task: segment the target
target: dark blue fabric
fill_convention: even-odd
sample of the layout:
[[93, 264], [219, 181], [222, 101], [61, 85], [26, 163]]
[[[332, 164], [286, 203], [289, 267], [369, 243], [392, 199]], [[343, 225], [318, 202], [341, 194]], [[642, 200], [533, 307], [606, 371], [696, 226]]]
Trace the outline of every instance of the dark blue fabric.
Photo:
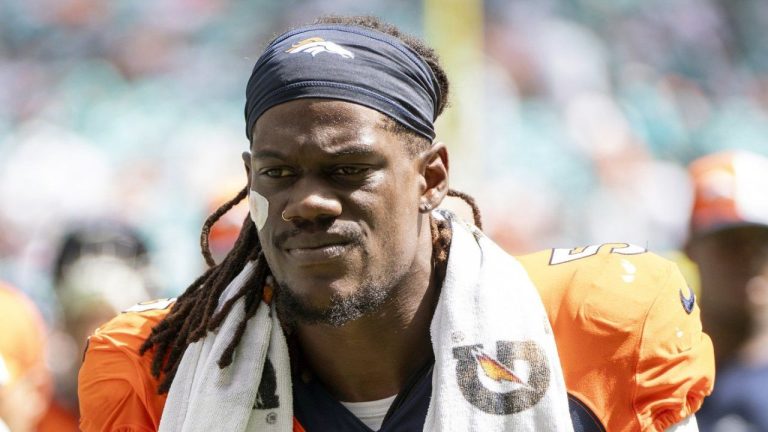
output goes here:
[[581, 400], [568, 393], [569, 410], [574, 432], [606, 432], [604, 427], [597, 417]]
[[713, 394], [705, 399], [701, 409], [696, 415], [699, 426], [701, 432], [768, 432], [768, 364], [760, 367], [751, 367], [736, 363], [719, 370], [716, 376], [716, 383]]
[[[299, 377], [293, 377], [293, 390], [294, 416], [307, 432], [333, 431], [338, 432], [372, 432], [371, 430], [327, 392], [323, 386], [315, 380], [305, 384]], [[386, 417], [379, 432], [422, 432], [425, 422], [432, 391], [432, 367], [428, 367], [414, 377], [398, 395]], [[569, 408], [575, 432], [605, 432], [605, 429], [596, 416], [587, 406], [573, 396], [569, 395]]]
[[[256, 62], [246, 89], [246, 135], [251, 142], [253, 128], [258, 118], [268, 109], [278, 104], [301, 98], [323, 98], [343, 100], [366, 106], [391, 117], [406, 127], [432, 141], [435, 136], [434, 125], [441, 96], [438, 82], [425, 60], [398, 39], [380, 32], [356, 26], [332, 25], [312, 25], [287, 32], [274, 40]], [[310, 45], [298, 45], [311, 38], [319, 38], [313, 50], [301, 49]], [[325, 43], [330, 43], [329, 49], [323, 48]]]
[[[305, 383], [298, 377], [293, 378], [294, 415], [307, 432], [329, 431], [340, 432], [371, 432], [371, 430], [327, 392], [321, 384], [315, 380]], [[424, 373], [417, 374], [401, 393], [396, 398], [385, 419], [379, 432], [422, 432], [429, 404], [431, 393], [432, 368], [424, 368]]]

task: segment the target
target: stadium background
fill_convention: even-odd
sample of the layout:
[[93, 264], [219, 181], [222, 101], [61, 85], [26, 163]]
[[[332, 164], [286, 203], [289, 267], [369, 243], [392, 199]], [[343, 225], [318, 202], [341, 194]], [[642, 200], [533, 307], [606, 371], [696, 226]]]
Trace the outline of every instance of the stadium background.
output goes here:
[[[694, 158], [719, 149], [745, 149], [768, 155], [768, 47], [763, 34], [768, 25], [768, 2], [761, 0], [445, 0], [405, 1], [213, 0], [119, 1], [75, 0], [0, 1], [0, 276], [34, 298], [50, 325], [55, 325], [59, 307], [52, 289], [52, 268], [60, 239], [70, 226], [94, 219], [115, 219], [136, 227], [148, 243], [157, 295], [171, 296], [180, 292], [204, 268], [198, 245], [200, 225], [211, 210], [245, 183], [240, 153], [248, 147], [243, 131], [244, 88], [251, 68], [267, 40], [276, 33], [325, 13], [378, 15], [436, 46], [448, 69], [453, 89], [451, 110], [439, 124], [438, 138], [450, 144], [453, 186], [477, 197], [489, 232], [512, 253], [621, 240], [671, 254], [684, 242], [691, 194], [684, 166]], [[230, 234], [225, 223], [218, 233], [225, 243]]]

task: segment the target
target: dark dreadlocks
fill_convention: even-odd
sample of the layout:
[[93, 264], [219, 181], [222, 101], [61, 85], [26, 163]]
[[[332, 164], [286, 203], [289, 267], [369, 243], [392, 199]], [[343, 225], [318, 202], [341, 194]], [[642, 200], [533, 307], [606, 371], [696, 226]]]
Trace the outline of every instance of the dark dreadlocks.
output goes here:
[[[203, 338], [207, 332], [216, 330], [222, 323], [238, 299], [244, 298], [245, 315], [218, 363], [221, 369], [231, 364], [234, 353], [246, 328], [248, 320], [254, 316], [264, 295], [265, 284], [271, 273], [263, 253], [255, 225], [246, 217], [234, 246], [221, 263], [216, 263], [211, 254], [208, 242], [209, 232], [218, 219], [248, 195], [247, 185], [236, 196], [216, 210], [205, 222], [201, 234], [202, 253], [209, 268], [180, 295], [166, 318], [153, 328], [151, 333], [140, 349], [142, 355], [153, 349], [152, 374], [157, 378], [163, 376], [157, 393], [166, 393], [170, 387], [187, 346]], [[384, 23], [374, 17], [344, 17], [331, 16], [318, 19], [317, 24], [336, 24], [356, 25], [380, 31], [400, 39], [424, 58], [437, 78], [442, 95], [442, 101], [438, 109], [438, 115], [445, 108], [448, 92], [448, 81], [434, 51], [416, 38], [402, 33], [395, 27]], [[432, 259], [436, 269], [446, 262], [451, 238], [451, 232], [447, 222], [431, 218], [430, 225], [433, 244]], [[429, 148], [430, 142], [391, 119], [384, 127], [401, 136], [410, 154], [417, 154]], [[238, 292], [217, 310], [219, 299], [223, 291], [242, 270], [248, 262], [254, 262], [254, 271]], [[475, 224], [481, 229], [480, 212], [473, 198], [460, 192], [449, 190], [447, 195], [461, 198], [472, 208]]]

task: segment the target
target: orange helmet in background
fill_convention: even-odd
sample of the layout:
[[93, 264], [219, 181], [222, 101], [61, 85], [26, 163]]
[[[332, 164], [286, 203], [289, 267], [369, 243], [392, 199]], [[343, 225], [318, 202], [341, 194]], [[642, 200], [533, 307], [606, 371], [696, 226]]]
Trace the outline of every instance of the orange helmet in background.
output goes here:
[[768, 226], [768, 158], [757, 154], [743, 151], [728, 151], [708, 155], [694, 161], [689, 168], [694, 187], [694, 204], [691, 216], [691, 238], [723, 229], [739, 226], [754, 225]]
[[0, 336], [0, 354], [5, 371], [0, 370], [0, 385], [9, 385], [13, 383], [29, 371], [45, 364], [46, 331], [43, 319], [32, 301], [19, 291], [9, 285], [0, 282], [0, 326], [3, 330]]
[[46, 330], [41, 316], [34, 304], [23, 293], [8, 285], [0, 282], [0, 349], [0, 419], [13, 431], [37, 431], [37, 425], [47, 410], [52, 394], [52, 382], [50, 373], [45, 363], [46, 349]]

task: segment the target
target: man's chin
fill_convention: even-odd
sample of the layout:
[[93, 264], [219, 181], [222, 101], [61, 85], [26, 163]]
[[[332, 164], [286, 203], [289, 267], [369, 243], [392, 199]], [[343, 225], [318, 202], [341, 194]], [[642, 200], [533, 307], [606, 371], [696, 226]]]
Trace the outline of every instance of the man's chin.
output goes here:
[[309, 325], [326, 325], [339, 327], [377, 311], [382, 307], [389, 297], [389, 291], [373, 285], [364, 285], [350, 293], [342, 293], [329, 287], [329, 295], [320, 305], [303, 295], [298, 294], [288, 285], [281, 282], [276, 290], [275, 300], [277, 309], [282, 323], [290, 325], [302, 324]]

